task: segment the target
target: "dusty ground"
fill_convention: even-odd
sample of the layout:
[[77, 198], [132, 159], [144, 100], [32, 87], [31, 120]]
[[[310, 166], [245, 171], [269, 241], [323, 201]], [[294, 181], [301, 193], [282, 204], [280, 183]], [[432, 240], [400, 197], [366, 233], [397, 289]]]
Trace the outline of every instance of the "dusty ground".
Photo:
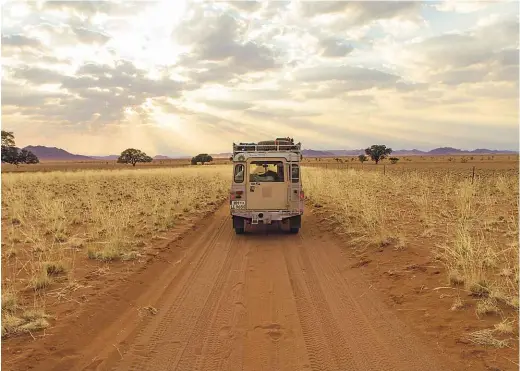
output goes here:
[[182, 234], [182, 227], [156, 248], [144, 265], [127, 266], [115, 264], [103, 275], [92, 275], [86, 279], [88, 285], [72, 293], [73, 300], [56, 305], [56, 325], [45, 333], [12, 338], [3, 342], [1, 367], [5, 370], [218, 370], [476, 370], [514, 370], [517, 350], [508, 348], [490, 351], [456, 339], [464, 328], [474, 326], [470, 321], [455, 318], [448, 322], [439, 312], [438, 292], [430, 290], [410, 296], [398, 305], [394, 276], [379, 275], [386, 260], [393, 259], [393, 268], [403, 263], [398, 291], [424, 286], [434, 287], [443, 268], [430, 265], [425, 255], [410, 249], [406, 257], [392, 249], [371, 252], [363, 263], [341, 245], [316, 214], [318, 210], [307, 208], [301, 235], [288, 235], [275, 232], [237, 236], [233, 233], [226, 204], [190, 232]]
[[[304, 177], [308, 203], [301, 236], [274, 234], [234, 236], [226, 205], [219, 206], [227, 191], [228, 167], [206, 166], [201, 178], [192, 178], [196, 169], [154, 169], [138, 171], [88, 171], [5, 175], [2, 180], [2, 334], [9, 319], [14, 328], [26, 333], [3, 337], [2, 368], [9, 370], [56, 370], [161, 369], [161, 361], [181, 369], [361, 369], [423, 369], [476, 370], [513, 370], [518, 368], [518, 298], [518, 256], [518, 168], [518, 162], [502, 158], [476, 164], [436, 159], [383, 165], [363, 164], [363, 172], [325, 170], [322, 163], [306, 164], [322, 168], [306, 170]], [[458, 245], [474, 249], [472, 257], [437, 256], [441, 247]], [[479, 276], [489, 283], [489, 298], [472, 295], [470, 282]], [[327, 168], [361, 168], [329, 159]], [[64, 170], [84, 170], [68, 162]], [[454, 271], [462, 283], [451, 282]]]

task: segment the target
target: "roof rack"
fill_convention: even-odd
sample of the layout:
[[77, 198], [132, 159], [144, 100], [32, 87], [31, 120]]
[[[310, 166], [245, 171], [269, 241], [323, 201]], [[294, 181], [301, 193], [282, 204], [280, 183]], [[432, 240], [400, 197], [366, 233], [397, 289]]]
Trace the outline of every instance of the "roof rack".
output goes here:
[[290, 138], [278, 138], [275, 140], [265, 141], [261, 141], [257, 143], [241, 143], [237, 144], [233, 143], [233, 156], [239, 153], [248, 152], [264, 152], [268, 153], [275, 152], [290, 152], [294, 153], [301, 154], [301, 142], [296, 143]]

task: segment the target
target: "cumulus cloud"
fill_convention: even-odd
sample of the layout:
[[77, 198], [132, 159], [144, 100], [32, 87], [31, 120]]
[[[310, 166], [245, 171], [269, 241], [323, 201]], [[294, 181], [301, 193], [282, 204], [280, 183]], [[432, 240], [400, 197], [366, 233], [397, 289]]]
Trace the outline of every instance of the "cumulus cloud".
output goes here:
[[42, 43], [39, 40], [22, 35], [18, 34], [14, 34], [12, 35], [2, 35], [2, 47], [6, 49], [21, 48], [27, 47], [31, 48], [38, 48], [42, 47]]
[[353, 51], [353, 47], [345, 40], [334, 38], [328, 38], [320, 41], [320, 43], [323, 48], [322, 56], [326, 57], [343, 57]]
[[326, 14], [342, 13], [346, 15], [346, 20], [350, 26], [368, 23], [376, 20], [397, 18], [404, 19], [411, 17], [416, 17], [419, 13], [421, 6], [420, 2], [412, 1], [369, 1], [363, 2], [359, 1], [355, 2], [339, 1], [306, 1], [300, 3], [300, 8], [303, 15], [307, 17], [311, 17]]
[[[414, 143], [456, 146], [461, 142], [458, 132], [468, 129], [470, 119], [489, 129], [477, 131], [469, 142], [479, 143], [480, 133], [499, 146], [501, 140], [492, 125], [511, 125], [518, 112], [518, 20], [514, 5], [487, 6], [492, 12], [445, 3], [436, 5], [418, 2], [327, 2], [262, 2], [258, 1], [145, 3], [141, 2], [47, 1], [20, 5], [6, 4], [9, 20], [2, 25], [2, 50], [4, 65], [2, 80], [2, 118], [4, 126], [18, 133], [17, 142], [65, 147], [73, 152], [100, 154], [116, 152], [129, 143], [149, 151], [171, 152], [226, 151], [230, 141], [253, 140], [286, 134], [296, 137], [310, 147], [317, 145], [362, 148], [377, 139], [401, 147]], [[434, 117], [449, 127], [458, 127], [457, 135], [428, 133], [428, 143], [421, 139], [423, 117]], [[82, 146], [82, 135], [103, 137], [98, 147]], [[446, 29], [439, 20], [448, 15], [453, 27]], [[38, 133], [44, 126], [48, 135], [43, 139]], [[384, 131], [385, 122], [391, 125], [391, 134]]]
[[472, 13], [484, 9], [490, 5], [490, 3], [497, 3], [503, 1], [503, 0], [476, 1], [472, 2], [456, 0], [446, 0], [438, 2], [429, 5], [437, 10], [443, 12], [469, 13]]
[[245, 73], [251, 71], [262, 71], [277, 67], [275, 51], [265, 45], [260, 45], [253, 40], [246, 40], [247, 23], [230, 13], [204, 4], [195, 9], [191, 17], [185, 19], [173, 33], [173, 39], [180, 44], [189, 45], [192, 49], [188, 59], [196, 61], [226, 62], [227, 67], [239, 73]]
[[[26, 66], [14, 68], [11, 75], [14, 80], [24, 81], [26, 87], [35, 87], [46, 84], [52, 84], [57, 85], [58, 93], [50, 94], [49, 98], [58, 98], [55, 104], [43, 106], [25, 107], [22, 112], [30, 116], [44, 119], [46, 114], [58, 119], [77, 123], [84, 122], [94, 119], [99, 122], [109, 122], [122, 119], [125, 107], [131, 107], [143, 113], [138, 107], [150, 99], [158, 97], [178, 97], [184, 89], [190, 89], [188, 84], [174, 80], [167, 76], [161, 76], [155, 80], [146, 76], [147, 72], [136, 67], [130, 62], [125, 60], [116, 60], [113, 66], [91, 63], [87, 63], [79, 67], [73, 75], [65, 75], [56, 71]], [[6, 106], [15, 102], [7, 96], [7, 101], [2, 101]], [[35, 96], [42, 100], [43, 92]]]
[[242, 11], [249, 11], [247, 12], [257, 11], [261, 9], [262, 7], [262, 2], [258, 1], [232, 1], [230, 5]]

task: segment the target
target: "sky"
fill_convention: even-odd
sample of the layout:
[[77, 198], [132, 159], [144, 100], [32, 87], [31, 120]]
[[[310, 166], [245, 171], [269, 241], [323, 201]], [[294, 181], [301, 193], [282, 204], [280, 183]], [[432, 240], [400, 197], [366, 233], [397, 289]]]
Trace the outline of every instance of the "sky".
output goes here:
[[398, 2], [394, 1], [201, 1], [169, 0], [154, 2], [20, 1], [4, 2], [2, 9], [2, 129], [14, 132], [17, 146], [46, 145], [85, 155], [117, 154], [129, 147], [139, 148], [150, 155], [165, 155], [230, 152], [233, 142], [265, 140], [289, 136], [302, 143], [304, 149], [358, 149], [381, 143], [396, 149], [430, 149], [442, 146], [461, 148], [518, 149], [519, 67], [519, 2], [515, 0]]

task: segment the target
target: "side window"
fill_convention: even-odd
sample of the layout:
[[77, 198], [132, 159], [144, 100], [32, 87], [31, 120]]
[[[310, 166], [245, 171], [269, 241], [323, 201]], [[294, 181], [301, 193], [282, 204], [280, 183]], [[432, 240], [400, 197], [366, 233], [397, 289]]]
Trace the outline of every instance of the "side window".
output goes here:
[[235, 165], [234, 174], [234, 182], [237, 183], [242, 183], [244, 180], [244, 170], [245, 168], [243, 164], [237, 164]]
[[291, 167], [291, 179], [292, 183], [298, 183], [300, 180], [300, 176], [299, 165], [294, 165], [294, 163]]

